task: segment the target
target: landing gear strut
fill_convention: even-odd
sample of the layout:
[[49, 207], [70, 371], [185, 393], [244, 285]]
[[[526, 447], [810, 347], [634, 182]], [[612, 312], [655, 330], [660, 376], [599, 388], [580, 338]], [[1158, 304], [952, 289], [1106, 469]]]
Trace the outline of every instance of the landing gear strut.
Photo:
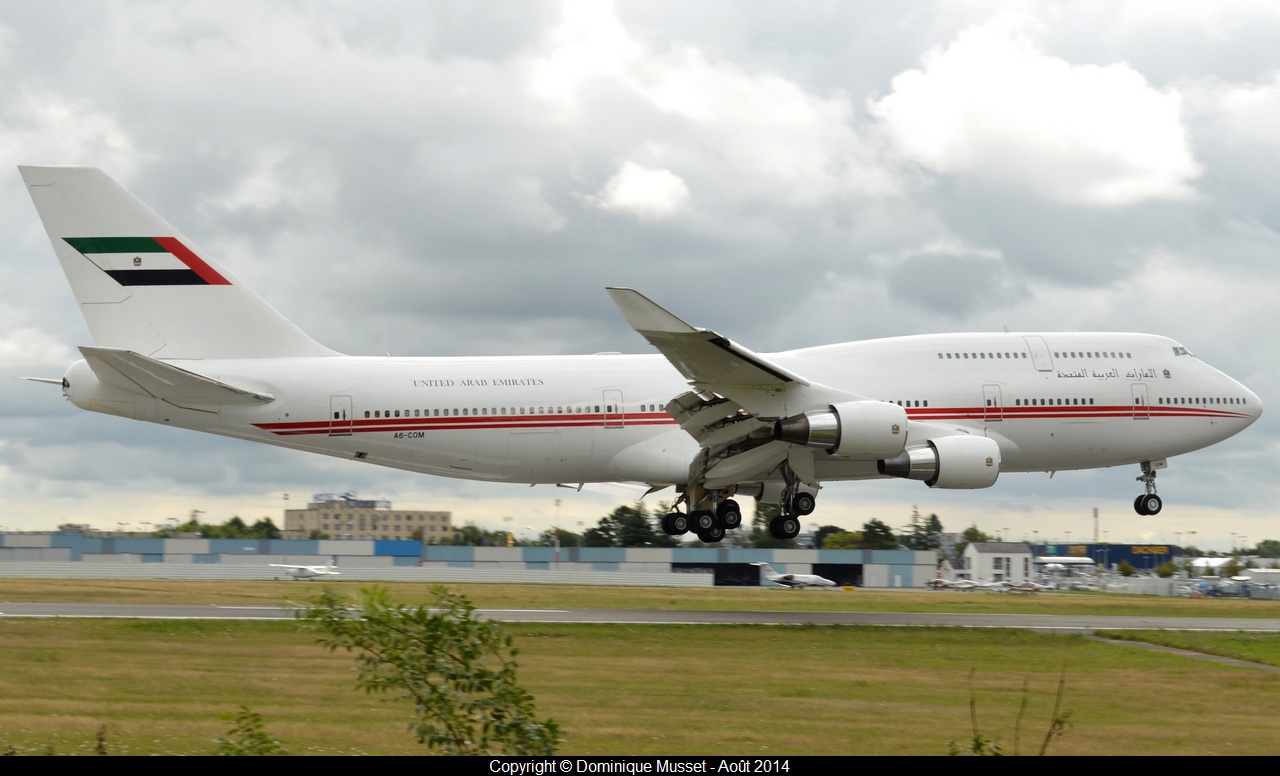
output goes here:
[[799, 517], [810, 515], [816, 508], [816, 499], [814, 494], [800, 489], [802, 483], [788, 464], [784, 464], [783, 472], [786, 482], [780, 503], [782, 514], [769, 522], [769, 532], [776, 539], [782, 540], [793, 539], [798, 535], [801, 525]]
[[1150, 461], [1141, 463], [1143, 473], [1135, 479], [1144, 484], [1146, 493], [1135, 498], [1134, 508], [1138, 515], [1149, 516], [1158, 514], [1162, 508], [1162, 499], [1157, 495], [1155, 483], [1157, 471]]

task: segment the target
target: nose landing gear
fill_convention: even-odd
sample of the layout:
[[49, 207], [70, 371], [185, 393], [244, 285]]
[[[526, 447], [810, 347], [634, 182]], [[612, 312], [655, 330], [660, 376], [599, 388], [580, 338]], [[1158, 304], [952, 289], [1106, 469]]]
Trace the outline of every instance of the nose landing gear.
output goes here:
[[1152, 516], [1158, 514], [1163, 506], [1162, 499], [1157, 495], [1155, 482], [1157, 471], [1166, 467], [1166, 462], [1162, 460], [1151, 462], [1143, 462], [1141, 465], [1143, 474], [1135, 479], [1144, 484], [1146, 493], [1135, 498], [1134, 507], [1136, 513], [1143, 516]]

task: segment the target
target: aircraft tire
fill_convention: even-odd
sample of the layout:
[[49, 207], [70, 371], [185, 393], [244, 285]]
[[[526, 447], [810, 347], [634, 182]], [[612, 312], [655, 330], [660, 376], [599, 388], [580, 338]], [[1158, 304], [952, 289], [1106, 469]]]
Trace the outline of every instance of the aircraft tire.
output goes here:
[[796, 538], [800, 530], [800, 522], [797, 517], [790, 515], [782, 515], [771, 520], [769, 526], [769, 533], [775, 538], [781, 540]]
[[725, 535], [724, 529], [718, 525], [713, 525], [704, 531], [700, 531], [696, 534], [701, 542], [710, 544], [722, 541]]
[[1140, 497], [1141, 509], [1139, 514], [1150, 516], [1158, 514], [1162, 508], [1162, 500], [1157, 494], [1149, 494]]
[[813, 495], [805, 492], [799, 492], [793, 496], [791, 502], [792, 512], [798, 516], [806, 516], [812, 513], [816, 508], [816, 500]]
[[700, 534], [716, 526], [716, 519], [712, 512], [705, 510], [698, 510], [690, 513], [691, 529]]
[[736, 501], [732, 500], [727, 500], [718, 507], [717, 516], [719, 524], [726, 530], [736, 529], [742, 523], [742, 514], [741, 509]]
[[688, 516], [677, 512], [672, 512], [662, 518], [662, 528], [665, 533], [676, 536], [688, 533], [690, 529], [690, 521]]

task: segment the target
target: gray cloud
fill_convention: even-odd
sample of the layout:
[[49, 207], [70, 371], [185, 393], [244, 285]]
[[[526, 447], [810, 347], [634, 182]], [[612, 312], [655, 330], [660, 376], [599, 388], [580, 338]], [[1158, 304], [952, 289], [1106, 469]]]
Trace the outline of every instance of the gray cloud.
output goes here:
[[[104, 167], [309, 333], [342, 352], [407, 355], [650, 351], [614, 310], [602, 286], [634, 285], [678, 314], [763, 352], [864, 337], [962, 329], [1139, 329], [1172, 335], [1267, 398], [1276, 393], [1277, 175], [1274, 107], [1280, 56], [1269, 42], [1280, 22], [1268, 9], [1176, 3], [1152, 13], [1144, 3], [1026, 4], [1015, 35], [1000, 4], [796, 8], [746, 3], [364, 3], [357, 14], [340, 4], [76, 4], [53, 2], [0, 8], [0, 155], [14, 163], [80, 163]], [[39, 523], [40, 498], [100, 506], [104, 494], [151, 492], [186, 497], [274, 499], [276, 491], [357, 489], [483, 506], [522, 496], [505, 489], [428, 478], [74, 413], [49, 387], [4, 379], [0, 384], [0, 509]], [[59, 375], [87, 333], [14, 171], [0, 172], [5, 293], [0, 296], [0, 363], [8, 374]], [[1006, 477], [990, 492], [957, 497], [877, 483], [834, 487], [823, 508], [856, 520], [864, 499], [901, 504], [930, 498], [952, 510], [1068, 513], [1068, 500], [1087, 490], [1124, 513], [1134, 492], [1130, 472], [1093, 472], [1053, 479]], [[1270, 415], [1237, 441], [1174, 463], [1170, 502], [1259, 511], [1276, 498], [1266, 463], [1280, 433]], [[1023, 82], [976, 78], [974, 68], [998, 53], [1024, 61]], [[616, 191], [623, 170], [666, 171], [640, 188]], [[949, 93], [911, 88], [910, 72], [955, 84]], [[1105, 95], [1133, 98], [1108, 113]], [[975, 29], [993, 44], [974, 47]]]

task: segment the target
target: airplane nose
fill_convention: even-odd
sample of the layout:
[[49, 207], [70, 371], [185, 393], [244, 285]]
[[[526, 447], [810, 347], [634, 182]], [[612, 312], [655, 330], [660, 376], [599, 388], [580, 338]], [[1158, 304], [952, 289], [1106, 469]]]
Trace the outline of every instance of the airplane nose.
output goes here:
[[1241, 385], [1240, 386], [1246, 397], [1246, 412], [1251, 418], [1250, 423], [1254, 422], [1259, 419], [1263, 412], [1263, 404], [1258, 396], [1253, 392]]

